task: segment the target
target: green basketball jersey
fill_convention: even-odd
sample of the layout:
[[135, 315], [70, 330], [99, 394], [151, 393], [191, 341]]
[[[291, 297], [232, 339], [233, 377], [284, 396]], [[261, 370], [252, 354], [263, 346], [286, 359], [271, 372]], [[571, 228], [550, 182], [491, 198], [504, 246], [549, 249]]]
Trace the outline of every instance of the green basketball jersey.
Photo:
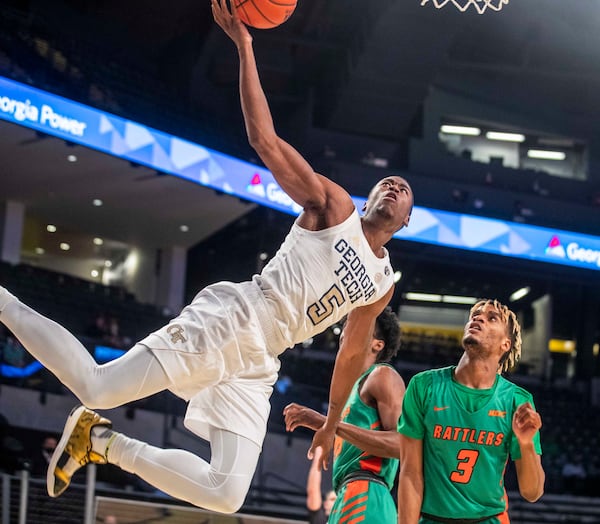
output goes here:
[[[398, 459], [381, 458], [369, 455], [336, 435], [334, 447], [333, 480], [333, 487], [337, 492], [344, 477], [350, 473], [362, 470], [371, 472], [379, 476], [387, 485], [390, 490], [393, 486], [398, 467]], [[381, 424], [377, 410], [363, 402], [360, 397], [360, 386], [366, 378], [379, 364], [370, 367], [355, 383], [342, 414], [342, 421], [366, 429], [381, 430]]]
[[[425, 482], [422, 512], [442, 518], [477, 518], [501, 514], [506, 508], [506, 497], [504, 487], [504, 471], [509, 455], [515, 460], [521, 457], [518, 442], [512, 431], [512, 417], [518, 406], [528, 401], [533, 405], [532, 396], [527, 391], [498, 375], [492, 389], [480, 390], [466, 387], [453, 380], [454, 367], [425, 371], [414, 376], [406, 390], [399, 431], [409, 437], [423, 440], [423, 471]], [[534, 445], [537, 453], [541, 454], [539, 431], [534, 438]]]

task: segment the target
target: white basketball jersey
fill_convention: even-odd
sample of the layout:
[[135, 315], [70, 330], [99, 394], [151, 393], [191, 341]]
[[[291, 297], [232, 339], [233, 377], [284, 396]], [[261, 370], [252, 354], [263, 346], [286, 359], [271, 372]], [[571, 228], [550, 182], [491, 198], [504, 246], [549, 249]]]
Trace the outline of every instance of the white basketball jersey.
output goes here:
[[309, 231], [295, 223], [275, 256], [254, 279], [264, 293], [271, 319], [282, 336], [284, 346], [280, 351], [313, 337], [341, 319], [354, 308], [373, 303], [382, 297], [393, 284], [393, 274], [387, 250], [383, 258], [378, 258], [371, 249], [364, 235], [357, 209], [345, 221], [333, 227], [318, 231]]

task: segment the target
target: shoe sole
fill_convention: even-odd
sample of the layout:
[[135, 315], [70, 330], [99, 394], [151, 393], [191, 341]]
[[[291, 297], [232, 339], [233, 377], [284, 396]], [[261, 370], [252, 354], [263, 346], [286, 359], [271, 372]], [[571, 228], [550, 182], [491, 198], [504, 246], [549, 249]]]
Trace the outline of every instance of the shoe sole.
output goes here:
[[47, 472], [47, 489], [49, 496], [54, 498], [59, 496], [67, 489], [70, 484], [71, 478], [64, 474], [62, 469], [71, 456], [65, 451], [73, 430], [76, 426], [81, 414], [86, 410], [85, 406], [78, 406], [72, 410], [66, 421], [61, 438], [50, 460]]

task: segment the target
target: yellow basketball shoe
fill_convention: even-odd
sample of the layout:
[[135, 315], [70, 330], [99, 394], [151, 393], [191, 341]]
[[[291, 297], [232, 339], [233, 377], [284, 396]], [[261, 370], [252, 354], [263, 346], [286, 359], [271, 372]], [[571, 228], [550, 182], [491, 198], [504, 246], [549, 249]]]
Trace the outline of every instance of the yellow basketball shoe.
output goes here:
[[52, 497], [57, 497], [63, 493], [69, 485], [73, 474], [79, 469], [89, 463], [107, 464], [107, 456], [92, 450], [91, 429], [96, 426], [103, 426], [108, 429], [112, 427], [111, 421], [84, 406], [80, 406], [73, 409], [67, 419], [62, 436], [50, 460], [47, 473], [47, 486], [48, 494]]

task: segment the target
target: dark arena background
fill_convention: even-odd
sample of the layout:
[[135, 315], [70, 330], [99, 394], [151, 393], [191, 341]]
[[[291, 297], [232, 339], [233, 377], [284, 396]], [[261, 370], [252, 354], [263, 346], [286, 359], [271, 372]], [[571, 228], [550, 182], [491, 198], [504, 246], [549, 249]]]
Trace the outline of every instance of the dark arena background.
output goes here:
[[[388, 247], [398, 280], [391, 304], [402, 325], [402, 348], [393, 363], [407, 383], [417, 371], [457, 363], [463, 326], [475, 298], [495, 297], [517, 312], [524, 330], [523, 361], [508, 378], [532, 392], [543, 421], [541, 432], [546, 493], [536, 505], [521, 500], [511, 466], [505, 475], [512, 523], [599, 523], [600, 517], [600, 74], [598, 68], [600, 3], [595, 0], [511, 0], [501, 11], [468, 9], [461, 13], [452, 2], [437, 10], [434, 0], [300, 0], [291, 18], [277, 29], [251, 31], [261, 77], [279, 134], [295, 146], [315, 168], [360, 198], [382, 177], [399, 174], [411, 183], [417, 207], [407, 237], [393, 238]], [[205, 284], [249, 279], [273, 256], [298, 211], [270, 179], [246, 140], [238, 93], [238, 61], [233, 44], [213, 22], [209, 0], [62, 0], [1, 0], [0, 13], [0, 282], [26, 303], [70, 329], [99, 360], [109, 360], [173, 317]], [[237, 523], [305, 521], [308, 431], [285, 432], [281, 409], [292, 401], [325, 411], [340, 327], [336, 327], [283, 353], [263, 454], [241, 514], [220, 516], [180, 503], [114, 467], [89, 467], [76, 475], [73, 487], [59, 499], [48, 498], [39, 456], [45, 438], [58, 435], [76, 398], [30, 357], [7, 329], [0, 327], [0, 523]], [[167, 392], [106, 413], [118, 429], [155, 445], [185, 448], [207, 458], [210, 448], [183, 428], [184, 402]]]

